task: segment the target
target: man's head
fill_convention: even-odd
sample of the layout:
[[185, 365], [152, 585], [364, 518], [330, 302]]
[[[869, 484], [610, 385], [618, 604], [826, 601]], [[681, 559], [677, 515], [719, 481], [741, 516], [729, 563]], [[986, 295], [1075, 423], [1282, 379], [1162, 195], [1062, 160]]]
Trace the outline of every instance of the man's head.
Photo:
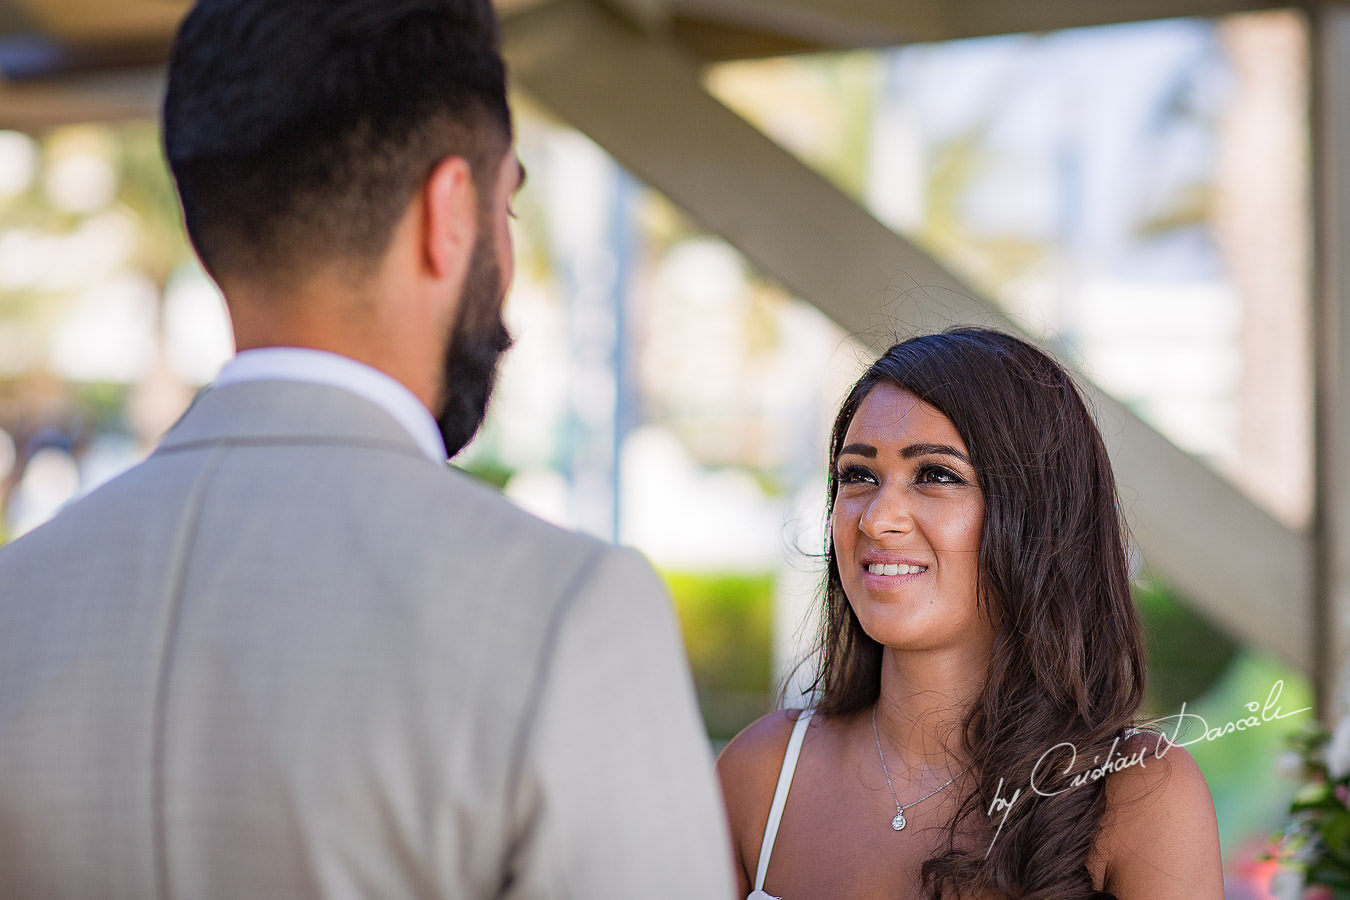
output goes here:
[[[495, 15], [488, 0], [199, 0], [180, 28], [172, 57], [164, 113], [165, 150], [179, 190], [189, 235], [206, 269], [224, 287], [238, 326], [241, 312], [231, 295], [267, 295], [280, 307], [315, 276], [371, 294], [366, 285], [379, 283], [387, 294], [445, 298], [444, 310], [427, 299], [425, 328], [440, 344], [431, 353], [447, 362], [439, 384], [417, 392], [438, 412], [453, 409], [457, 423], [442, 423], [452, 454], [475, 431], [482, 410], [465, 422], [465, 400], [485, 406], [497, 355], [507, 341], [499, 310], [511, 263], [503, 207], [519, 180]], [[290, 321], [316, 322], [314, 314], [276, 309]], [[306, 345], [303, 337], [282, 332], [276, 340]], [[370, 311], [373, 322], [390, 313]]]

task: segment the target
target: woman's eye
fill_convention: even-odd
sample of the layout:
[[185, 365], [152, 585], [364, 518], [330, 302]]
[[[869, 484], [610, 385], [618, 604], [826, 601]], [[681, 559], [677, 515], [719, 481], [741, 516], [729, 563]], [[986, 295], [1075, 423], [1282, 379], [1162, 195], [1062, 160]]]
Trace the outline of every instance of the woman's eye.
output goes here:
[[936, 465], [929, 465], [921, 468], [917, 477], [918, 483], [933, 484], [963, 484], [965, 480], [948, 468]]
[[837, 481], [839, 485], [862, 483], [875, 483], [875, 478], [869, 470], [859, 466], [848, 466], [839, 469], [836, 475]]

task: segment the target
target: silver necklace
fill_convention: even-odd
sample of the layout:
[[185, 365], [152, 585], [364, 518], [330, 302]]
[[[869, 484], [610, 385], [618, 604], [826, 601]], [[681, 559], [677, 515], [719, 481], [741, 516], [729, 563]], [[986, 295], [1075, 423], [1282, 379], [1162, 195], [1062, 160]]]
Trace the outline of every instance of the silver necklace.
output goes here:
[[876, 744], [886, 780], [892, 798], [896, 805], [896, 814], [891, 823], [891, 827], [898, 832], [906, 828], [907, 822], [903, 811], [928, 799], [943, 790], [964, 774], [966, 770], [961, 771], [939, 787], [920, 798], [905, 805], [899, 804], [886, 763], [876, 724], [876, 709], [874, 705], [872, 713], [872, 723]]

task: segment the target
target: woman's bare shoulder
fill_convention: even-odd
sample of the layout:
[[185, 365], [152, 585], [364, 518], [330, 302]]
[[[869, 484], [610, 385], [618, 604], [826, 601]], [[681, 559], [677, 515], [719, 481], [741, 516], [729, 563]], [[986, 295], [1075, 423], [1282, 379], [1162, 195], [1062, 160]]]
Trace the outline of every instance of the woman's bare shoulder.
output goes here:
[[758, 719], [749, 725], [727, 744], [717, 759], [717, 769], [730, 805], [734, 794], [761, 794], [767, 783], [768, 796], [765, 800], [765, 815], [792, 730], [800, 711], [793, 709], [775, 711]]
[[780, 710], [762, 717], [746, 727], [723, 749], [717, 760], [717, 773], [721, 784], [740, 871], [739, 876], [740, 886], [748, 891], [752, 863], [758, 856], [776, 784], [791, 733], [799, 714], [799, 710]]
[[1122, 899], [1223, 898], [1223, 886], [1218, 830], [1212, 798], [1200, 767], [1185, 749], [1158, 735], [1139, 733], [1125, 741], [1121, 755], [1129, 764], [1109, 775], [1106, 784], [1108, 812], [1096, 847], [1105, 865], [1105, 887]]

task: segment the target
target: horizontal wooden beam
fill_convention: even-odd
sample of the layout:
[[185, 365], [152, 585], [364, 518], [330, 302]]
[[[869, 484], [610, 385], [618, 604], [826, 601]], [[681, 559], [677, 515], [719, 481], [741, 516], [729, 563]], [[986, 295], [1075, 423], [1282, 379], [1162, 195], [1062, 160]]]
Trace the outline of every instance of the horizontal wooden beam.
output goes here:
[[19, 8], [47, 37], [74, 44], [128, 43], [166, 43], [191, 5], [190, 0], [43, 0], [3, 0], [5, 4]]
[[1039, 0], [1035, 3], [1012, 4], [994, 0], [966, 0], [948, 5], [937, 1], [949, 11], [948, 27], [938, 39], [983, 36], [1007, 33], [1043, 31], [1182, 17], [1213, 17], [1290, 6], [1273, 0]]
[[[1017, 331], [1016, 327], [937, 261], [878, 222], [850, 198], [713, 98], [701, 85], [695, 64], [669, 43], [644, 34], [585, 2], [560, 3], [512, 21], [505, 48], [515, 81], [709, 229], [740, 250], [760, 270], [820, 309], [866, 343], [883, 346], [897, 334], [972, 322]], [[1311, 553], [1309, 539], [1283, 526], [1201, 462], [1176, 447], [1111, 397], [1089, 388], [1120, 480], [1123, 506], [1144, 559], [1214, 621], [1240, 639], [1265, 648], [1306, 671], [1311, 668]]]
[[0, 83], [0, 129], [39, 132], [69, 123], [122, 121], [128, 119], [155, 118], [158, 114], [163, 82], [163, 67], [153, 66], [135, 70], [124, 70], [21, 83]]
[[0, 35], [31, 32], [35, 30], [37, 26], [25, 9], [14, 0], [0, 0]]
[[843, 49], [886, 46], [1012, 33], [1036, 32], [1147, 20], [1193, 16], [1210, 17], [1289, 5], [1269, 0], [1038, 0], [1032, 4], [1003, 0], [666, 0], [673, 20], [681, 26], [679, 33], [693, 53], [706, 60], [762, 55], [764, 48], [776, 46], [809, 50]]

